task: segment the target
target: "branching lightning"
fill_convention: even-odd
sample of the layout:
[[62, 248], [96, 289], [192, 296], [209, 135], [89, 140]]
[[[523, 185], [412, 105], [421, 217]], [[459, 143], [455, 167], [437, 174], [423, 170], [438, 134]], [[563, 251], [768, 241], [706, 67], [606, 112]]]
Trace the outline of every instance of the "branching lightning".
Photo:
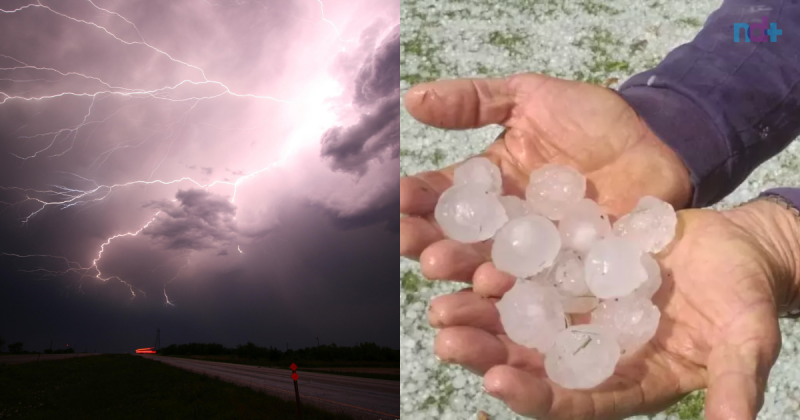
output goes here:
[[[72, 188], [62, 185], [48, 185], [49, 189], [38, 189], [9, 186], [0, 186], [0, 190], [18, 192], [24, 199], [11, 203], [0, 202], [10, 208], [35, 203], [34, 209], [19, 219], [23, 227], [47, 208], [65, 209], [77, 206], [88, 206], [102, 202], [118, 190], [135, 186], [189, 184], [206, 190], [217, 185], [228, 185], [234, 189], [230, 202], [235, 202], [238, 186], [246, 180], [283, 164], [288, 157], [288, 153], [258, 170], [240, 176], [233, 181], [221, 180], [203, 183], [190, 177], [171, 179], [154, 179], [175, 141], [179, 137], [189, 115], [199, 103], [224, 96], [264, 100], [287, 104], [305, 104], [311, 101], [295, 101], [259, 94], [236, 92], [220, 81], [210, 79], [204, 69], [180, 59], [148, 42], [138, 27], [130, 20], [118, 13], [99, 6], [91, 0], [85, 1], [97, 11], [122, 20], [134, 30], [139, 39], [126, 40], [101, 24], [74, 17], [43, 4], [39, 1], [10, 10], [0, 9], [0, 14], [16, 14], [35, 9], [41, 9], [67, 20], [93, 28], [100, 36], [109, 37], [123, 45], [144, 47], [178, 65], [191, 69], [198, 76], [155, 89], [145, 89], [111, 84], [93, 75], [41, 66], [0, 53], [0, 58], [12, 62], [10, 66], [0, 68], [0, 72], [30, 71], [43, 74], [42, 78], [15, 79], [8, 77], [0, 77], [2, 81], [17, 83], [43, 82], [50, 83], [74, 77], [97, 85], [98, 91], [91, 93], [67, 91], [49, 95], [29, 96], [0, 92], [0, 107], [16, 102], [46, 101], [64, 97], [90, 98], [90, 102], [80, 122], [72, 127], [16, 138], [25, 141], [44, 139], [46, 144], [29, 154], [13, 154], [23, 164], [31, 159], [60, 157], [72, 152], [80, 133], [85, 130], [92, 130], [118, 116], [125, 106], [101, 119], [92, 119], [93, 113], [102, 101], [110, 97], [120, 97], [184, 103], [189, 105], [180, 119], [167, 126], [171, 132], [180, 120], [181, 125], [166, 138], [171, 138], [164, 154], [152, 169], [149, 179], [110, 184], [106, 184], [72, 173], [63, 174], [88, 185], [86, 189]], [[23, 255], [0, 252], [0, 256], [22, 259], [52, 260], [63, 267], [58, 269], [42, 268], [19, 271], [51, 277], [74, 273], [79, 275], [81, 280], [88, 277], [103, 281], [116, 280], [129, 287], [133, 299], [144, 292], [118, 276], [104, 274], [99, 266], [107, 247], [116, 239], [137, 236], [150, 226], [162, 211], [158, 211], [138, 230], [113, 235], [104, 241], [88, 267], [59, 255]], [[150, 136], [117, 144], [96, 157], [90, 166], [97, 170], [117, 151], [138, 147], [151, 140], [157, 133], [153, 132]], [[215, 92], [176, 99], [178, 91], [185, 87], [209, 86], [216, 88]], [[179, 277], [189, 263], [189, 257], [186, 262], [164, 286], [165, 305], [174, 306], [167, 295], [166, 286]], [[321, 0], [317, 0], [322, 14], [322, 20], [332, 26], [339, 40], [345, 42], [355, 41], [341, 39], [339, 28], [324, 16], [324, 6]], [[65, 150], [55, 151], [53, 146], [62, 142], [70, 144]], [[243, 254], [242, 248], [237, 246], [238, 253]], [[26, 127], [22, 125], [14, 134]]]

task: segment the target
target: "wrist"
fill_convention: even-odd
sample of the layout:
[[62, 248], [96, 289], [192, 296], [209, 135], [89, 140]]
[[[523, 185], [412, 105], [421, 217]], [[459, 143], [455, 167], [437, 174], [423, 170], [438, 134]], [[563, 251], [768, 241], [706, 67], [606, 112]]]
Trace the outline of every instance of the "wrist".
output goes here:
[[800, 219], [796, 210], [780, 202], [780, 198], [768, 197], [762, 197], [740, 207], [723, 212], [730, 220], [745, 230], [758, 244], [763, 251], [763, 255], [770, 269], [770, 276], [778, 310], [780, 314], [800, 309]]

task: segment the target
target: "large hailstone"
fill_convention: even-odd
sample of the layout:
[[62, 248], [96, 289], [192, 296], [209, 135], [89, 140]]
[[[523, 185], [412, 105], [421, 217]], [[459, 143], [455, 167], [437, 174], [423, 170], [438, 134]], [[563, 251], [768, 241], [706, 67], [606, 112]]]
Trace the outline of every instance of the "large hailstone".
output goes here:
[[614, 223], [613, 227], [614, 233], [618, 236], [630, 239], [637, 243], [645, 251], [651, 253], [657, 253], [664, 249], [674, 238], [677, 221], [677, 216], [675, 210], [670, 204], [652, 196], [646, 196], [641, 198], [632, 212], [623, 216]]
[[582, 253], [586, 253], [594, 242], [604, 237], [608, 236], [611, 232], [611, 225], [607, 215], [603, 211], [597, 203], [590, 199], [582, 199], [566, 211], [563, 218], [559, 221], [559, 231], [561, 235], [564, 246], [568, 247]]
[[619, 297], [627, 295], [631, 293], [647, 280], [648, 274], [641, 260], [643, 252], [633, 241], [624, 238], [614, 237], [608, 237], [597, 242], [592, 246], [586, 257], [585, 266], [585, 281], [592, 294], [599, 298], [604, 299]]
[[602, 327], [590, 324], [572, 326], [558, 334], [554, 343], [545, 355], [544, 367], [549, 378], [560, 386], [570, 389], [589, 389], [599, 385], [612, 375], [620, 356], [620, 348], [612, 335]]
[[497, 196], [487, 191], [481, 185], [467, 184], [453, 186], [442, 193], [435, 209], [435, 218], [447, 237], [465, 243], [473, 243], [490, 239], [508, 220], [506, 213]]
[[551, 266], [558, 253], [561, 246], [561, 240], [557, 229], [551, 221], [541, 216], [535, 215], [530, 215], [509, 221], [506, 225], [502, 227], [494, 238], [491, 252], [491, 256], [496, 268], [520, 278], [530, 277]]
[[535, 212], [543, 215], [552, 220], [560, 220], [568, 209], [584, 198], [586, 189], [586, 181], [583, 175], [571, 167], [553, 164], [548, 164], [531, 173], [529, 183], [526, 189], [526, 198]]
[[657, 261], [649, 254], [643, 252], [641, 259], [642, 264], [647, 272], [647, 280], [634, 291], [634, 293], [646, 299], [651, 299], [660, 288], [662, 283], [661, 269]]
[[584, 258], [581, 254], [569, 249], [563, 249], [557, 257], [550, 272], [550, 277], [552, 282], [560, 292], [567, 295], [576, 296], [586, 296], [591, 293], [585, 281], [585, 275]]
[[453, 179], [454, 185], [460, 185], [469, 184], [480, 185], [491, 193], [500, 194], [502, 190], [502, 179], [500, 169], [488, 159], [484, 157], [476, 157], [466, 161], [455, 168]]
[[527, 202], [516, 196], [510, 195], [506, 195], [504, 196], [500, 196], [499, 199], [505, 210], [509, 220], [511, 220], [528, 215], [533, 214]]
[[509, 338], [518, 344], [544, 352], [551, 346], [557, 334], [565, 328], [565, 318], [564, 311], [555, 289], [539, 282], [521, 280], [517, 280], [515, 284], [496, 304], [504, 330]]
[[622, 351], [626, 353], [635, 351], [654, 337], [660, 320], [660, 310], [649, 300], [635, 294], [626, 297], [604, 301], [592, 313], [592, 324], [603, 326], [614, 336]]

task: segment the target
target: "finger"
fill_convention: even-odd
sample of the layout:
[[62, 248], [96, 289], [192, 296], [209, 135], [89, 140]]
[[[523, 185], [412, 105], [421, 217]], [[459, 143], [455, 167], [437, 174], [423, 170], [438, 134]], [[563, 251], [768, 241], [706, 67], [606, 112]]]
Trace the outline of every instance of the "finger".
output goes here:
[[554, 389], [545, 378], [507, 365], [499, 365], [488, 370], [484, 376], [484, 388], [490, 395], [501, 400], [514, 411], [519, 414], [536, 418], [549, 418], [554, 402]]
[[488, 245], [480, 244], [467, 245], [450, 239], [446, 239], [432, 244], [425, 249], [420, 256], [420, 262], [422, 274], [429, 279], [436, 279], [462, 281], [467, 282], [471, 281], [474, 271], [489, 258], [487, 254], [478, 251]]
[[433, 212], [441, 194], [443, 192], [452, 185], [452, 174], [455, 166], [451, 166], [438, 171], [423, 172], [409, 177], [404, 177], [400, 179], [400, 213], [411, 215], [427, 215]]
[[425, 219], [411, 216], [412, 217], [404, 217], [400, 219], [400, 255], [409, 258], [418, 259], [425, 248], [436, 242], [445, 239], [439, 228], [429, 221]]
[[434, 343], [434, 350], [437, 357], [443, 362], [461, 365], [472, 372], [481, 375], [494, 366], [505, 363], [507, 356], [506, 346], [495, 336], [483, 330], [469, 327], [453, 327], [439, 330]]
[[485, 262], [476, 269], [473, 278], [473, 287], [475, 292], [481, 296], [499, 298], [503, 296], [506, 292], [512, 288], [515, 283], [515, 277], [505, 272], [496, 269], [492, 262]]
[[466, 326], [485, 330], [495, 335], [503, 333], [498, 312], [493, 301], [482, 297], [474, 293], [456, 293], [436, 297], [431, 303], [428, 313], [430, 325], [435, 328], [444, 328], [460, 326]]
[[404, 103], [409, 113], [416, 119], [423, 123], [436, 127], [450, 129], [466, 129], [480, 127], [491, 124], [502, 124], [510, 117], [514, 104], [514, 93], [509, 84], [509, 79], [468, 79], [444, 80], [421, 84], [411, 88], [404, 97]]
[[760, 309], [739, 316], [726, 331], [721, 341], [715, 344], [710, 353], [707, 366], [709, 382], [706, 398], [706, 418], [710, 420], [746, 420], [755, 419], [763, 403], [765, 387], [769, 372], [777, 357], [780, 346], [780, 332], [774, 312], [770, 305], [764, 305]]

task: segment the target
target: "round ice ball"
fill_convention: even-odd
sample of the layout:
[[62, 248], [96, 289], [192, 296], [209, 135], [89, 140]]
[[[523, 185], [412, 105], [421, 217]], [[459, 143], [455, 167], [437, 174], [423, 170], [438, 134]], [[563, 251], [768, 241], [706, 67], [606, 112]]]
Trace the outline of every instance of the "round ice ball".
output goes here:
[[561, 241], [557, 229], [551, 221], [541, 216], [535, 215], [530, 215], [509, 221], [506, 225], [502, 227], [495, 237], [491, 252], [491, 256], [496, 268], [520, 278], [530, 277], [551, 266], [558, 253], [561, 246]]
[[510, 220], [532, 214], [527, 202], [516, 196], [510, 195], [503, 196], [500, 196], [499, 199], [504, 208], [509, 219]]
[[589, 389], [599, 385], [612, 376], [620, 355], [620, 348], [612, 335], [601, 326], [590, 325], [574, 325], [562, 331], [557, 335], [554, 343], [545, 355], [544, 367], [549, 378], [557, 384], [568, 389]]
[[594, 242], [604, 237], [608, 236], [611, 232], [611, 225], [608, 217], [603, 211], [597, 203], [590, 199], [582, 199], [569, 208], [559, 222], [559, 230], [564, 246], [568, 247], [582, 253], [586, 253]]
[[503, 327], [509, 339], [521, 345], [544, 352], [551, 346], [558, 332], [565, 328], [565, 318], [564, 311], [556, 291], [552, 286], [548, 286], [538, 282], [522, 280], [517, 280], [515, 284], [496, 304]]
[[646, 299], [651, 299], [660, 288], [662, 283], [661, 270], [657, 261], [648, 253], [643, 253], [641, 259], [643, 265], [647, 274], [647, 280], [636, 289], [634, 293]]
[[592, 294], [599, 298], [604, 299], [619, 297], [630, 294], [643, 283], [647, 280], [647, 272], [641, 261], [643, 251], [630, 239], [615, 237], [608, 237], [596, 242], [590, 249], [586, 257], [585, 268], [585, 281]]
[[614, 336], [624, 353], [633, 352], [652, 339], [656, 333], [660, 318], [660, 311], [651, 301], [635, 294], [621, 298], [603, 301], [592, 313], [592, 324], [603, 326]]
[[574, 296], [585, 296], [591, 293], [585, 281], [585, 276], [584, 257], [575, 251], [570, 249], [562, 249], [556, 259], [550, 272], [550, 277], [552, 282], [562, 293]]
[[502, 179], [500, 169], [488, 159], [484, 157], [476, 157], [468, 160], [455, 168], [453, 178], [454, 185], [471, 184], [480, 185], [488, 191], [496, 194], [500, 194], [502, 190]]
[[543, 215], [552, 220], [560, 220], [568, 208], [584, 198], [586, 189], [586, 180], [580, 172], [568, 166], [553, 164], [548, 164], [531, 173], [528, 185], [526, 189], [526, 199], [535, 212]]
[[646, 196], [641, 198], [632, 212], [621, 217], [614, 223], [613, 228], [615, 235], [633, 240], [646, 252], [657, 253], [664, 249], [674, 239], [677, 222], [677, 216], [675, 210], [670, 204], [652, 196]]
[[435, 218], [447, 237], [465, 243], [473, 243], [490, 239], [508, 220], [504, 209], [497, 196], [487, 191], [479, 185], [467, 184], [453, 186], [441, 194], [434, 213]]

